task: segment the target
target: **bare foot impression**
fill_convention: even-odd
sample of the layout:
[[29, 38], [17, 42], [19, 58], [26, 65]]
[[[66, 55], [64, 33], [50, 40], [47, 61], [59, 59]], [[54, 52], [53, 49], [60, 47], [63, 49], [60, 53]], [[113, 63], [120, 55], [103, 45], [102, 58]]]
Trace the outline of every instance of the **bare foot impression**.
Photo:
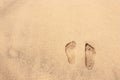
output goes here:
[[76, 42], [74, 41], [70, 41], [72, 42], [67, 43], [65, 47], [65, 51], [68, 61], [69, 64], [74, 64], [75, 62], [75, 52]]
[[96, 53], [95, 48], [89, 44], [87, 42], [85, 45], [85, 66], [86, 66], [88, 70], [92, 70], [94, 66], [94, 56]]

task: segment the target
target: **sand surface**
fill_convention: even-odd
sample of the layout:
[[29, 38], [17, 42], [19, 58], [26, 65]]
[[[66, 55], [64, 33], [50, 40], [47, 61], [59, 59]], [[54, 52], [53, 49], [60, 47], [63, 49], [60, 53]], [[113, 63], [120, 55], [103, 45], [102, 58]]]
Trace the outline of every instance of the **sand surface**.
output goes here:
[[[120, 80], [120, 0], [0, 0], [0, 80]], [[94, 47], [95, 51], [94, 59], [89, 59], [94, 61], [94, 65], [90, 71], [85, 65], [85, 44], [88, 43]], [[74, 45], [69, 42], [75, 41]], [[73, 56], [69, 56], [70, 53]], [[67, 46], [68, 50], [66, 48]], [[71, 44], [69, 45], [66, 44]]]

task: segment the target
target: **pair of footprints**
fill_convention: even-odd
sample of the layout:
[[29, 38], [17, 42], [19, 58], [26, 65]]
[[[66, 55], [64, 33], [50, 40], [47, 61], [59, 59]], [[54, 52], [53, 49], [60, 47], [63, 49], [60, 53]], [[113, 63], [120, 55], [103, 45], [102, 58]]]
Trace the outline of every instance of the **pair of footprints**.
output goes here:
[[[86, 43], [85, 46], [85, 65], [88, 70], [89, 70], [93, 69], [94, 65], [95, 61], [94, 63], [94, 56], [96, 53], [95, 48], [88, 43]], [[67, 45], [66, 43], [65, 50], [65, 51], [68, 61], [69, 64], [74, 64], [75, 62], [75, 54], [76, 42], [74, 41], [69, 42]]]

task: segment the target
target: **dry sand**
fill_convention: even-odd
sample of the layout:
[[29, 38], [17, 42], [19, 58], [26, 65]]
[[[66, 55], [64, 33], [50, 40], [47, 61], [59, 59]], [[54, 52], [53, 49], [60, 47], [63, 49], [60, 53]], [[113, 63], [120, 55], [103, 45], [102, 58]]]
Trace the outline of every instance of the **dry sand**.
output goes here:
[[[0, 0], [0, 80], [120, 80], [120, 23], [120, 0]], [[95, 48], [94, 65], [92, 69], [88, 70], [85, 65], [85, 44], [87, 43], [91, 44]], [[68, 63], [68, 58], [66, 54], [65, 49], [66, 44], [70, 43], [71, 41], [75, 41], [76, 45], [72, 53], [70, 49], [68, 52], [68, 56], [70, 52], [76, 57], [70, 60], [75, 60], [73, 64]]]

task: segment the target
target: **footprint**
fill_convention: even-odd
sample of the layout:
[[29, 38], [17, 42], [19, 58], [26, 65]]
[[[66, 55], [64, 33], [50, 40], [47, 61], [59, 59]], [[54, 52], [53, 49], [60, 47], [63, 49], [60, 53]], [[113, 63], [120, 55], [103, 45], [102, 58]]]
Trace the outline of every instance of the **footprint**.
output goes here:
[[67, 43], [65, 47], [65, 51], [68, 61], [69, 64], [74, 64], [75, 62], [75, 52], [76, 42], [74, 41], [70, 41], [72, 42]]
[[88, 70], [92, 70], [94, 66], [94, 56], [96, 53], [95, 48], [89, 44], [87, 42], [85, 45], [85, 66], [86, 66]]

